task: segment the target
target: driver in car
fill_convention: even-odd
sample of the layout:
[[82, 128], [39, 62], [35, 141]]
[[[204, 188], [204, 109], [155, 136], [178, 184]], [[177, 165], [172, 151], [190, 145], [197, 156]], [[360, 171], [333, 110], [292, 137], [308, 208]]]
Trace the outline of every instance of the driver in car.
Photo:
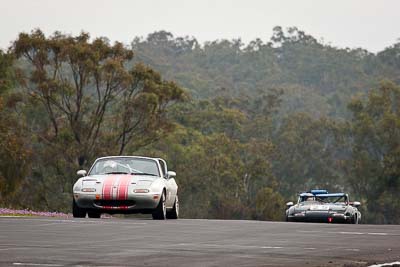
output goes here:
[[102, 173], [106, 174], [107, 173], [116, 172], [117, 170], [117, 163], [114, 161], [113, 161], [109, 160], [111, 161], [106, 161], [103, 166], [102, 171]]

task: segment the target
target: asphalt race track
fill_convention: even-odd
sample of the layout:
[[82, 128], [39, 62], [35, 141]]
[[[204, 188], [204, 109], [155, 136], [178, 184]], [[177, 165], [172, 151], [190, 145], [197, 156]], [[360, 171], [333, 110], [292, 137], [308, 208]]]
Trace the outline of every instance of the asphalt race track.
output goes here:
[[373, 263], [400, 261], [400, 225], [352, 225], [246, 221], [196, 220], [176, 220], [158, 221], [139, 219], [64, 219], [0, 217], [0, 266], [148, 266], [325, 266], [367, 266]]

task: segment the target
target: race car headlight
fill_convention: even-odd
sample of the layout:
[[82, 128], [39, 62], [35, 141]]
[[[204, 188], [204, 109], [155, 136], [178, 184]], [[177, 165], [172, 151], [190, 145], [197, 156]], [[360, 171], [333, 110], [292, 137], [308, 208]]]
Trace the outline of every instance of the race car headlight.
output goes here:
[[83, 187], [82, 192], [96, 192], [96, 189], [94, 188], [84, 188]]
[[150, 191], [147, 189], [136, 189], [135, 188], [134, 193], [147, 193]]
[[294, 216], [305, 216], [306, 212], [304, 211], [301, 211], [294, 213]]
[[332, 211], [332, 213], [339, 214], [343, 214], [346, 212], [341, 210], [335, 210], [337, 211]]
[[330, 215], [334, 217], [339, 217], [343, 218], [346, 217], [343, 213], [331, 213]]

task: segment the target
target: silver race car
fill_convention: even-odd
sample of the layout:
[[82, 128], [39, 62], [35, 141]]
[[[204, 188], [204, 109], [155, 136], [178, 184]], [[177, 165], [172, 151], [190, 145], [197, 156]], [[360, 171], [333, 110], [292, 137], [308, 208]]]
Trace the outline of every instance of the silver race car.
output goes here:
[[310, 192], [300, 193], [297, 204], [295, 205], [291, 202], [286, 203], [287, 207], [286, 214], [286, 221], [315, 222], [342, 223], [349, 223], [358, 224], [361, 220], [361, 214], [357, 208], [360, 206], [360, 202], [350, 202], [347, 194], [343, 193], [329, 193], [325, 190], [311, 190]]
[[172, 171], [168, 171], [166, 162], [162, 159], [158, 158], [141, 157], [133, 156], [118, 156], [114, 157], [105, 157], [97, 159], [88, 172], [81, 170], [76, 173], [81, 177], [73, 186], [73, 217], [84, 218], [87, 213], [89, 218], [99, 218], [102, 213], [114, 214], [119, 213], [124, 214], [137, 213], [152, 214], [153, 219], [163, 220], [167, 218], [176, 220], [179, 216], [179, 204], [177, 192], [178, 187], [174, 178], [177, 174]]

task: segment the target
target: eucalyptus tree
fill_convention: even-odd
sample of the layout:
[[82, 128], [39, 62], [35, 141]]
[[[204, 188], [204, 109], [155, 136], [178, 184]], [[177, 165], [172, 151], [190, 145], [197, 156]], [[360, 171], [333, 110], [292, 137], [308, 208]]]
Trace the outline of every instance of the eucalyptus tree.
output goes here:
[[[70, 36], [56, 32], [51, 36], [47, 37], [38, 29], [29, 34], [21, 33], [13, 45], [11, 50], [18, 59], [22, 59], [28, 62], [28, 67], [21, 71], [21, 84], [30, 97], [35, 99], [44, 107], [46, 116], [51, 126], [49, 130], [41, 134], [40, 138], [50, 145], [59, 145], [63, 142], [67, 144], [58, 148], [72, 161], [75, 156], [81, 166], [97, 153], [123, 154], [129, 144], [136, 148], [152, 142], [170, 130], [172, 126], [166, 118], [166, 112], [169, 105], [174, 102], [183, 100], [185, 96], [185, 91], [173, 82], [163, 80], [160, 74], [142, 64], [137, 64], [128, 70], [126, 65], [134, 56], [133, 51], [125, 47], [122, 43], [116, 42], [112, 46], [106, 38], [97, 38], [91, 41], [89, 34], [83, 32], [77, 36]], [[66, 153], [71, 148], [75, 148], [70, 153]]]
[[400, 188], [400, 87], [392, 82], [384, 81], [377, 89], [371, 90], [365, 99], [359, 97], [353, 99], [349, 106], [353, 116], [351, 122], [351, 128], [352, 156], [349, 162], [349, 181], [355, 193], [364, 200], [367, 207], [367, 214], [369, 222], [382, 223], [400, 223], [400, 217], [398, 211], [400, 207], [400, 200], [398, 196], [398, 192]]

